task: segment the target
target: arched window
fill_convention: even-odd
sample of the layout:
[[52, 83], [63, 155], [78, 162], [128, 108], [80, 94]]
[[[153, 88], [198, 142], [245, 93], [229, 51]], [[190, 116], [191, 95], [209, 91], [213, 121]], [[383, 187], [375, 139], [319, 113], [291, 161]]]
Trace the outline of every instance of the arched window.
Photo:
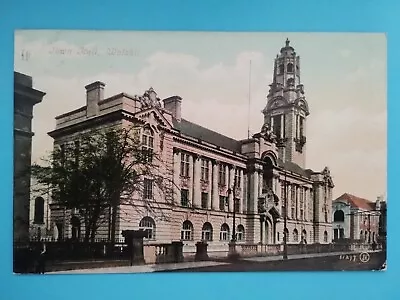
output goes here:
[[37, 197], [35, 200], [34, 220], [34, 223], [37, 224], [43, 224], [44, 222], [44, 199], [41, 197]]
[[152, 130], [148, 127], [146, 127], [143, 129], [142, 140], [142, 149], [144, 157], [144, 160], [147, 162], [151, 162], [152, 160], [154, 149], [154, 134]]
[[222, 224], [220, 232], [220, 239], [221, 241], [225, 241], [229, 240], [229, 226], [225, 223], [223, 224]]
[[335, 210], [334, 217], [334, 222], [344, 222], [344, 212], [341, 210], [337, 210], [336, 212]]
[[283, 74], [284, 72], [284, 65], [282, 64], [280, 65], [279, 66], [279, 74]]
[[289, 73], [293, 73], [294, 71], [294, 67], [293, 63], [288, 63], [287, 66], [287, 72]]
[[301, 234], [301, 242], [306, 243], [307, 243], [307, 234], [306, 230], [303, 230]]
[[181, 233], [181, 239], [184, 240], [192, 240], [193, 238], [193, 227], [192, 223], [188, 220], [187, 220], [183, 222]]
[[298, 241], [298, 233], [297, 229], [294, 229], [293, 232], [293, 241], [296, 242]]
[[236, 237], [237, 241], [244, 241], [245, 237], [245, 230], [243, 225], [238, 225], [237, 230]]
[[147, 234], [145, 238], [150, 239], [155, 239], [155, 228], [156, 230], [155, 221], [150, 217], [143, 217], [139, 224], [139, 229], [147, 232]]
[[324, 242], [328, 242], [328, 234], [326, 230], [324, 233]]
[[211, 241], [213, 236], [213, 231], [212, 226], [209, 222], [205, 222], [202, 228], [202, 240], [205, 241]]

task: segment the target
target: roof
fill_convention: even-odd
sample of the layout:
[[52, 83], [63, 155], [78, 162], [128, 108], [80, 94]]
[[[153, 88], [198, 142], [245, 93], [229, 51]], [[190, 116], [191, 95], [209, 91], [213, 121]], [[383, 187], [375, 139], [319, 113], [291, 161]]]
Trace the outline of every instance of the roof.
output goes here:
[[341, 201], [345, 200], [346, 201], [354, 208], [358, 208], [366, 210], [374, 210], [375, 208], [375, 203], [363, 198], [358, 197], [347, 193], [345, 193], [339, 197], [335, 200], [333, 201]]
[[288, 161], [283, 162], [282, 160], [278, 159], [278, 166], [283, 167], [286, 171], [290, 171], [294, 173], [305, 177], [310, 178], [313, 171], [309, 169], [307, 169], [305, 170], [295, 163]]
[[196, 138], [211, 144], [236, 152], [241, 153], [241, 142], [234, 139], [221, 134], [206, 128], [199, 125], [183, 119], [182, 118], [180, 122], [173, 118], [173, 124], [174, 128], [178, 130], [183, 134], [187, 135], [191, 137]]

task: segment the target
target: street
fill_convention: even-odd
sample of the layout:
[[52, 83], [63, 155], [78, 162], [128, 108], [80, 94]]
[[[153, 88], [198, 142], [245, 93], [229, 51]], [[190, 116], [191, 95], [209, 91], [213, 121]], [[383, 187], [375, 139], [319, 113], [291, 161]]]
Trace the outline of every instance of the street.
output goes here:
[[340, 255], [320, 257], [307, 258], [270, 261], [262, 261], [255, 259], [244, 259], [227, 264], [212, 266], [192, 268], [158, 271], [161, 272], [246, 272], [269, 271], [342, 271], [346, 270], [351, 271], [381, 270], [386, 260], [386, 254], [382, 252], [376, 252], [374, 253], [369, 253], [369, 257], [358, 253], [350, 255]]

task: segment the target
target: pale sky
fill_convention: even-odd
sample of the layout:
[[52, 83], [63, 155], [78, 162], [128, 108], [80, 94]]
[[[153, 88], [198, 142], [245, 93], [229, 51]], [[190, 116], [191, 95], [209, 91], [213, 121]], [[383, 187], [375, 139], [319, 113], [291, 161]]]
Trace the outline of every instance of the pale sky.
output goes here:
[[[330, 168], [335, 185], [333, 194], [335, 198], [346, 192], [375, 201], [377, 195], [386, 195], [387, 110], [386, 105], [386, 38], [384, 34], [318, 33], [236, 33], [192, 32], [64, 31], [17, 31], [15, 37], [15, 70], [32, 76], [34, 87], [47, 93], [42, 103], [35, 106], [33, 122], [33, 160], [37, 162], [52, 149], [52, 139], [46, 134], [55, 128], [55, 116], [83, 106], [86, 102], [84, 86], [97, 80], [105, 82], [105, 98], [123, 92], [134, 95], [141, 94], [152, 85], [161, 99], [175, 94], [182, 97], [182, 117], [233, 138], [242, 139], [247, 137], [248, 118], [249, 68], [251, 59], [251, 80], [250, 131], [254, 133], [260, 130], [263, 120], [262, 110], [266, 104], [266, 97], [272, 77], [274, 59], [288, 37], [301, 59], [301, 76], [310, 110], [307, 120], [307, 154], [306, 167], [320, 172], [326, 165]], [[77, 55], [81, 46], [88, 47], [97, 47], [97, 56]], [[133, 55], [118, 56], [107, 53], [113, 48], [125, 50]], [[70, 55], [50, 54], [53, 47], [60, 49], [71, 49]], [[29, 60], [22, 60], [21, 52], [29, 52]]]

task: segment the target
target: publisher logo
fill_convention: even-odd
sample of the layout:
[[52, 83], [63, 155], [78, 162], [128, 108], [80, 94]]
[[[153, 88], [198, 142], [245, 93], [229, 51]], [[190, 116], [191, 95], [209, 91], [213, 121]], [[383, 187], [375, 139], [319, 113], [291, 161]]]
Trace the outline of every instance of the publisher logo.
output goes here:
[[361, 262], [366, 263], [370, 260], [370, 254], [366, 252], [362, 252], [361, 254], [360, 252], [359, 258]]

